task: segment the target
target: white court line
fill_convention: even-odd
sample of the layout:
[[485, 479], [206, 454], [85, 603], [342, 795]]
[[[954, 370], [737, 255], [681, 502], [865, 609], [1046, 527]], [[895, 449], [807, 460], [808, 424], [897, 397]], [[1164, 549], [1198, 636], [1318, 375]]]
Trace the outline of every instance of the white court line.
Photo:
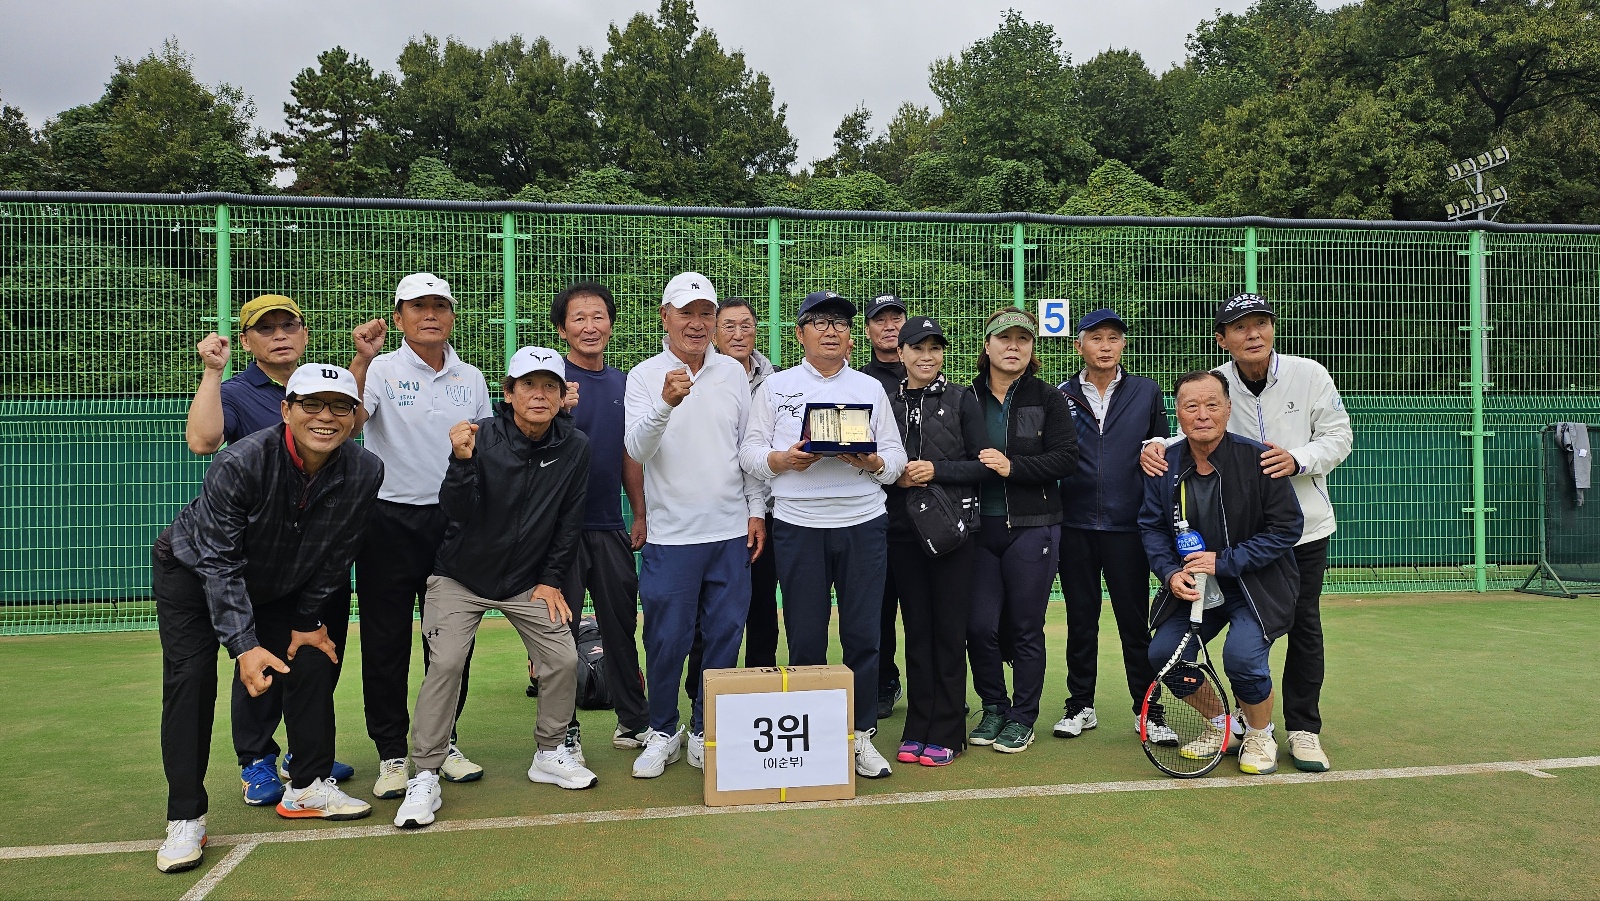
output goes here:
[[[1266, 787], [1504, 773], [1514, 773], [1555, 778], [1544, 770], [1600, 767], [1600, 756], [1308, 773], [1284, 772], [1270, 776], [1247, 775], [1193, 779], [1163, 779], [876, 794], [848, 800], [800, 802], [723, 807], [687, 806], [621, 809], [525, 816], [440, 821], [422, 830], [400, 830], [388, 824], [210, 836], [207, 847], [292, 843], [378, 837], [399, 837], [456, 832], [802, 810], [837, 809], [891, 805], [1122, 793]], [[157, 850], [161, 840], [33, 846], [0, 847], [0, 861]]]
[[234, 846], [227, 855], [187, 892], [181, 897], [180, 901], [203, 901], [214, 888], [228, 875], [259, 845], [255, 842], [245, 842]]

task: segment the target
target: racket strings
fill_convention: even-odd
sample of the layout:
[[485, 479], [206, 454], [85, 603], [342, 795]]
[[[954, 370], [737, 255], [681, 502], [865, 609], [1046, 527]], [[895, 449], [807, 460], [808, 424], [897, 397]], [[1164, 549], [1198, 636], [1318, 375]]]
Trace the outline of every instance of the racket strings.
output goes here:
[[1159, 769], [1174, 776], [1193, 777], [1209, 772], [1219, 762], [1229, 738], [1227, 695], [1211, 670], [1196, 663], [1180, 662], [1150, 689], [1141, 712], [1141, 733], [1146, 754]]

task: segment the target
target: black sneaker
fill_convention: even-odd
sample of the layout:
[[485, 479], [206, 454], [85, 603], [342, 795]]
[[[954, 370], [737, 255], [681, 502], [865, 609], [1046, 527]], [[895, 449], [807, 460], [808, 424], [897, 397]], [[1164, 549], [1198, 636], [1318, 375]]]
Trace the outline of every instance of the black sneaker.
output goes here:
[[892, 714], [898, 701], [903, 697], [903, 689], [900, 681], [895, 679], [885, 686], [880, 687], [878, 695], [878, 704], [877, 715], [879, 720], [889, 718]]

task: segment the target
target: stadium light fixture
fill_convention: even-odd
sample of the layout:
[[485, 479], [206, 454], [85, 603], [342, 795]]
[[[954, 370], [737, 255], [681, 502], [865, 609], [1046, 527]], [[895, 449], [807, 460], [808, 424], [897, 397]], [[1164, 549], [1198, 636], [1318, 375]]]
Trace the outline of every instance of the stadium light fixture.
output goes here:
[[1486, 191], [1484, 183], [1484, 172], [1509, 162], [1511, 156], [1504, 145], [1452, 164], [1445, 169], [1446, 176], [1452, 182], [1473, 179], [1471, 193], [1453, 202], [1446, 202], [1445, 209], [1448, 220], [1454, 221], [1473, 216], [1481, 220], [1492, 211], [1496, 211], [1510, 200], [1506, 188], [1496, 187]]

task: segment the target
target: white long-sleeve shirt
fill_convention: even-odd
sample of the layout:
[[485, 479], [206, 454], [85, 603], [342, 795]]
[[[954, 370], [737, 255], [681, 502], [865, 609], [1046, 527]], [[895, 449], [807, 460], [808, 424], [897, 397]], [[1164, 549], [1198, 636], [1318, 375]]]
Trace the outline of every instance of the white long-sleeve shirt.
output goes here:
[[[866, 522], [886, 513], [884, 485], [893, 484], [904, 470], [908, 458], [885, 390], [877, 380], [846, 366], [832, 376], [824, 376], [807, 361], [769, 376], [755, 394], [739, 458], [746, 472], [768, 482], [775, 501], [773, 517], [788, 524], [816, 528], [848, 527]], [[855, 403], [872, 405], [871, 428], [885, 470], [876, 476], [833, 457], [825, 457], [802, 472], [773, 473], [768, 461], [769, 452], [789, 450], [800, 439], [806, 403]]]
[[730, 357], [708, 352], [698, 373], [690, 369], [691, 392], [674, 408], [661, 397], [667, 372], [685, 365], [670, 349], [635, 366], [628, 374], [625, 397], [625, 445], [628, 455], [643, 466], [649, 542], [662, 545], [687, 545], [722, 541], [747, 535], [749, 517], [765, 517], [765, 485], [740, 467], [740, 446], [746, 427], [750, 405], [749, 380], [743, 367]]

